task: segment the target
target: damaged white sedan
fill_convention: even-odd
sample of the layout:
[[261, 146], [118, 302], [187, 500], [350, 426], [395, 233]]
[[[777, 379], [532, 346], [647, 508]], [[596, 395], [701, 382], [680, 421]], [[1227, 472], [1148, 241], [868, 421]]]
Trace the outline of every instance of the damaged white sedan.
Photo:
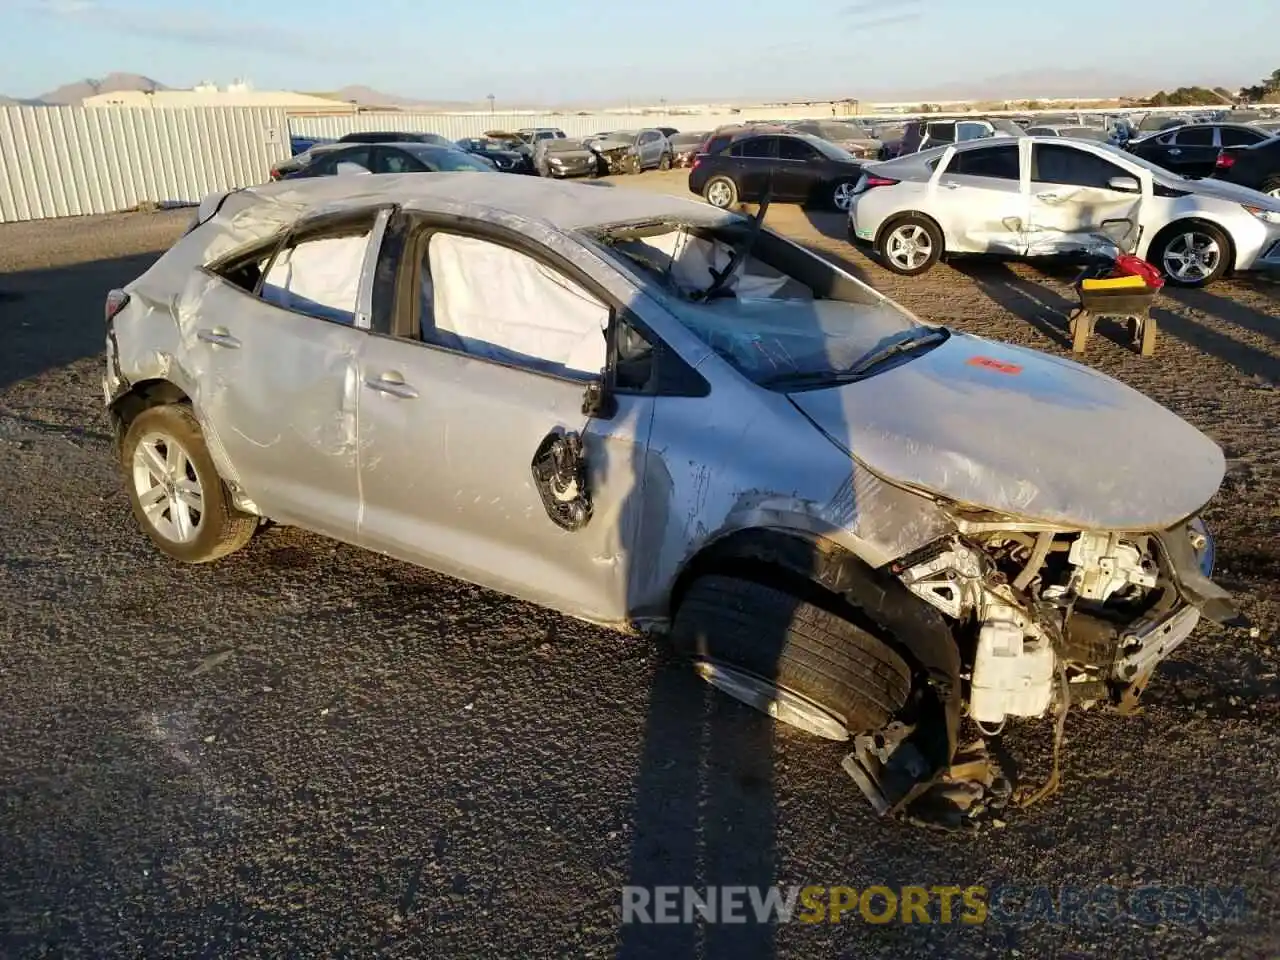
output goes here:
[[847, 765], [881, 811], [897, 810], [952, 766], [964, 713], [984, 731], [1080, 703], [1130, 704], [1203, 615], [1224, 623], [1237, 617], [1226, 593], [1209, 581], [1214, 547], [1197, 514], [1218, 489], [1225, 468], [1220, 448], [1177, 416], [1114, 380], [1069, 361], [926, 324], [845, 272], [747, 218], [691, 200], [531, 178], [464, 178], [428, 174], [276, 183], [208, 198], [187, 235], [139, 279], [108, 296], [105, 391], [136, 521], [162, 552], [189, 563], [217, 559], [246, 544], [265, 519], [306, 528], [621, 630], [667, 629], [709, 682], [818, 736], [861, 744]]

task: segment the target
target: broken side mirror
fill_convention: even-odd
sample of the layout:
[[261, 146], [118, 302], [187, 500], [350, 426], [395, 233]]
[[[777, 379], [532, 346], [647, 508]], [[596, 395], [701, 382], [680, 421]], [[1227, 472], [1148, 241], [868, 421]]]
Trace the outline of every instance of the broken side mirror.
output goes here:
[[1117, 176], [1109, 179], [1108, 184], [1108, 188], [1119, 192], [1134, 193], [1140, 192], [1141, 186], [1137, 178], [1125, 176]]
[[617, 402], [611, 390], [608, 389], [603, 379], [592, 380], [588, 385], [584, 393], [582, 408], [583, 415], [594, 419], [607, 420], [612, 418], [617, 412]]

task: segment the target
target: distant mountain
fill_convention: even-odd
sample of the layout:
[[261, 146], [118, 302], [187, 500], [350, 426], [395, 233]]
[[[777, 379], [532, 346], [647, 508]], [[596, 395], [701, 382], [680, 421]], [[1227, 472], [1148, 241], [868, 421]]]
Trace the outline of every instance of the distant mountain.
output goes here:
[[146, 76], [126, 73], [112, 73], [101, 79], [87, 79], [61, 86], [36, 98], [40, 102], [50, 105], [78, 105], [87, 97], [99, 94], [123, 91], [152, 91], [168, 89], [166, 86]]
[[348, 102], [354, 101], [362, 106], [382, 106], [402, 108], [416, 108], [428, 110], [473, 109], [487, 105], [463, 101], [441, 101], [420, 99], [387, 93], [362, 85], [350, 85], [342, 88], [330, 94], [333, 98]]

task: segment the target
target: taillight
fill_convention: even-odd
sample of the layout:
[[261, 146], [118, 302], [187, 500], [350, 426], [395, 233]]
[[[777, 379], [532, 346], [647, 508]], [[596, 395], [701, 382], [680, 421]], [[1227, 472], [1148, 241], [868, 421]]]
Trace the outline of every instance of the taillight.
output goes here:
[[898, 185], [898, 180], [890, 178], [868, 175], [863, 184], [864, 189], [869, 189], [875, 187]]
[[129, 295], [124, 291], [117, 289], [113, 289], [108, 293], [105, 304], [105, 322], [109, 324], [118, 313], [129, 303], [130, 299]]
[[1224, 152], [1220, 152], [1215, 162], [1215, 168], [1219, 170], [1230, 170], [1234, 165], [1237, 159], [1232, 155]]
[[697, 154], [692, 158], [691, 170], [696, 170], [702, 161], [704, 154]]

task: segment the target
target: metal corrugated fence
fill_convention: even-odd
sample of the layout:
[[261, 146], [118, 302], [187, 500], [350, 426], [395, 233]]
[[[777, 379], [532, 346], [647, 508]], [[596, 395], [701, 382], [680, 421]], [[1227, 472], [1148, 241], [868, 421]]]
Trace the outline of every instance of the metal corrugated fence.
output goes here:
[[129, 208], [143, 202], [197, 202], [212, 191], [264, 182], [271, 165], [290, 155], [287, 115], [284, 110], [259, 108], [109, 109], [17, 106], [0, 108], [0, 222], [111, 212]]
[[485, 131], [508, 130], [536, 127], [562, 128], [569, 137], [581, 137], [603, 131], [668, 126], [691, 131], [709, 130], [737, 119], [732, 115], [703, 115], [549, 114], [453, 114], [390, 112], [368, 112], [356, 115], [304, 116], [294, 115], [289, 118], [289, 130], [293, 136], [334, 138], [356, 131], [396, 131], [437, 133], [451, 140], [482, 135]]

